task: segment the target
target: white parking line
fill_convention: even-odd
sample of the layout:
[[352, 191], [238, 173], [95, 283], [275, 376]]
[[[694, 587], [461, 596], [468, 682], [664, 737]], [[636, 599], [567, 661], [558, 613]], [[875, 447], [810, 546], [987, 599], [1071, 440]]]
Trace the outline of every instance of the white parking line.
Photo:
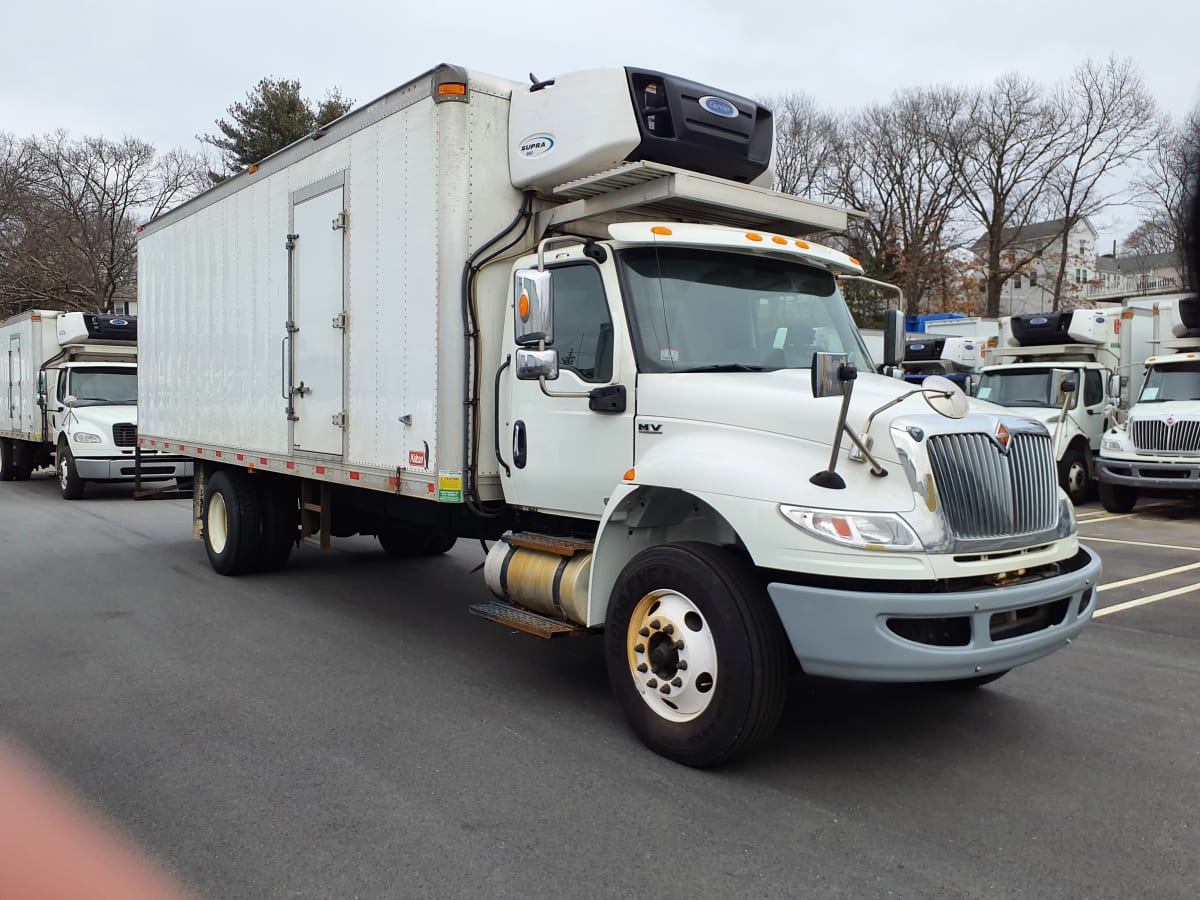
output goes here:
[[1117, 604], [1097, 610], [1093, 613], [1093, 618], [1098, 618], [1114, 613], [1145, 605], [1161, 600], [1200, 590], [1200, 582], [1145, 597]]
[[1195, 547], [1175, 545], [1170, 545], [1147, 542], [1131, 541], [1118, 539], [1079, 535], [1079, 539], [1085, 542], [1099, 542], [1120, 544], [1124, 545], [1188, 551], [1195, 553], [1200, 553], [1200, 547]]
[[1171, 508], [1173, 504], [1161, 503], [1138, 507], [1136, 511], [1123, 514], [1110, 513], [1104, 510], [1089, 510], [1077, 516], [1077, 522], [1082, 523], [1090, 522], [1111, 521], [1136, 516], [1142, 513]]
[[1200, 562], [1176, 567], [1140, 576], [1133, 577], [1120, 581], [1104, 584], [1096, 589], [1100, 592], [1156, 579], [1183, 572], [1200, 568]]

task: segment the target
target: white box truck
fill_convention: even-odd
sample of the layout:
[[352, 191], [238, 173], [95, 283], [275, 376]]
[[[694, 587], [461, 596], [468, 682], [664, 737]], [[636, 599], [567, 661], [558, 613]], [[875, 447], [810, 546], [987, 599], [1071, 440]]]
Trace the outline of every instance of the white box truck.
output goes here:
[[1119, 308], [1087, 309], [1019, 315], [1001, 318], [999, 344], [988, 356], [993, 362], [982, 370], [975, 396], [1040, 420], [1051, 430], [1060, 484], [1076, 505], [1095, 497], [1097, 482], [1097, 460], [1102, 436], [1111, 424], [1111, 407], [1118, 398], [1110, 393], [1111, 378], [1141, 363], [1150, 347], [1149, 320]]
[[968, 399], [942, 379], [916, 387], [870, 373], [863, 344], [839, 292], [838, 275], [862, 272], [857, 261], [808, 237], [845, 228], [847, 211], [767, 190], [773, 126], [769, 111], [742, 97], [653, 71], [617, 68], [582, 72], [531, 85], [441, 65], [147, 224], [139, 240], [142, 446], [191, 456], [198, 464], [193, 503], [196, 530], [216, 571], [231, 574], [282, 566], [297, 539], [371, 533], [395, 556], [440, 553], [458, 537], [492, 538], [483, 577], [499, 599], [475, 612], [544, 637], [603, 631], [612, 689], [638, 736], [655, 751], [693, 766], [718, 764], [765, 740], [780, 716], [791, 669], [853, 680], [983, 683], [1067, 645], [1094, 610], [1099, 558], [1078, 543], [1071, 505], [1058, 488], [1047, 429], [1026, 417], [968, 410]]
[[1136, 398], [1121, 422], [1114, 424], [1103, 437], [1099, 460], [1100, 498], [1107, 511], [1118, 513], [1131, 512], [1139, 496], [1178, 496], [1182, 494], [1200, 494], [1200, 298], [1190, 294], [1140, 301], [1149, 308], [1153, 325], [1153, 355], [1146, 358]]
[[[88, 482], [134, 482], [137, 426], [137, 317], [51, 310], [29, 310], [0, 323], [0, 351], [6, 355], [0, 370], [0, 481], [27, 480], [35, 469], [55, 465], [61, 496], [70, 500], [81, 498]], [[142, 478], [148, 482], [191, 478], [193, 465], [190, 459], [151, 452], [142, 468]]]

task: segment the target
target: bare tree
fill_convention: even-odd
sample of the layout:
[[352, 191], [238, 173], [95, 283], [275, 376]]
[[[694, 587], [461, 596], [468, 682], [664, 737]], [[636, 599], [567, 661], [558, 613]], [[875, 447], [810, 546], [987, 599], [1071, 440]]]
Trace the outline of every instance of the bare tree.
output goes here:
[[1064, 295], [1071, 229], [1085, 217], [1096, 215], [1108, 208], [1127, 199], [1128, 189], [1111, 178], [1117, 170], [1142, 158], [1158, 144], [1162, 136], [1157, 104], [1146, 88], [1141, 75], [1131, 60], [1119, 61], [1111, 57], [1103, 64], [1089, 60], [1077, 68], [1066, 82], [1059, 87], [1052, 102], [1057, 115], [1068, 124], [1066, 142], [1061, 162], [1050, 174], [1049, 181], [1057, 195], [1058, 215], [1065, 221], [1059, 243], [1058, 263], [1053, 290], [1053, 309], [1060, 309], [1066, 300]]
[[[73, 140], [61, 131], [42, 137], [9, 144], [9, 152], [18, 154], [21, 173], [4, 220], [0, 253], [0, 300], [11, 310], [36, 304], [68, 309], [110, 310], [118, 297], [132, 295], [136, 276], [136, 227], [199, 190], [207, 183], [203, 161], [178, 149], [159, 156], [151, 145], [129, 137], [116, 141], [93, 137]], [[0, 184], [7, 184], [12, 175], [2, 175]], [[1, 163], [8, 172], [12, 164]]]
[[1188, 240], [1189, 195], [1195, 188], [1194, 181], [1200, 172], [1200, 110], [1196, 110], [1183, 123], [1176, 125], [1166, 124], [1163, 128], [1161, 138], [1148, 159], [1145, 170], [1137, 182], [1147, 214], [1127, 239], [1126, 243], [1136, 242], [1136, 248], [1148, 253], [1151, 246], [1158, 252], [1179, 253], [1182, 277], [1185, 284], [1193, 274], [1185, 250]]
[[844, 124], [838, 155], [837, 200], [869, 212], [869, 218], [853, 224], [849, 236], [852, 251], [866, 266], [870, 275], [899, 284], [905, 291], [908, 315], [917, 314], [932, 302], [940, 307], [954, 277], [948, 256], [960, 239], [952, 224], [963, 200], [959, 182], [938, 142], [942, 124], [958, 115], [967, 99], [962, 93], [945, 87], [902, 91], [886, 104], [871, 106]]
[[1058, 236], [1032, 243], [1023, 238], [1022, 228], [1048, 216], [1050, 198], [1046, 177], [1065, 159], [1068, 123], [1054, 106], [1049, 104], [1040, 86], [1013, 73], [998, 78], [991, 88], [970, 94], [960, 114], [946, 124], [939, 142], [962, 191], [965, 211], [985, 232], [978, 243], [985, 259], [986, 316], [999, 316], [1002, 287], [1009, 280], [1026, 269]]
[[801, 91], [759, 101], [774, 112], [775, 125], [774, 184], [776, 190], [818, 200], [831, 200], [831, 171], [836, 155], [838, 122], [835, 116], [820, 109], [813, 98]]

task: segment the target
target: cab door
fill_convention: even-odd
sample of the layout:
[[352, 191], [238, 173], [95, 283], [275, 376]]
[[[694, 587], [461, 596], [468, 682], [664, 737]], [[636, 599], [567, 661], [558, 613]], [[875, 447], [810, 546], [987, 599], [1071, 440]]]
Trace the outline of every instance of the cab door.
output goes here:
[[[558, 354], [558, 378], [542, 381], [518, 377], [516, 327], [509, 326], [505, 355], [511, 360], [505, 371], [509, 401], [500, 423], [503, 490], [509, 504], [555, 513], [600, 518], [608, 497], [633, 463], [635, 368], [627, 340], [614, 270], [585, 258], [577, 247], [561, 263], [546, 267], [550, 284], [552, 338], [544, 346]], [[517, 300], [509, 314], [515, 325], [519, 313], [520, 295], [512, 290]]]

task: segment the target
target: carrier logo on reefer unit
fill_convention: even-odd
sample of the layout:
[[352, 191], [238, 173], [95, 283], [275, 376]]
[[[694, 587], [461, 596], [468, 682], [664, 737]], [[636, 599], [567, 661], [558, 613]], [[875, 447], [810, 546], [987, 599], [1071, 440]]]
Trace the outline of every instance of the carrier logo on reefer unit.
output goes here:
[[704, 109], [713, 114], [725, 118], [738, 118], [739, 112], [734, 104], [723, 98], [712, 96], [704, 96], [699, 99], [699, 103]]
[[555, 147], [555, 138], [549, 134], [541, 133], [528, 136], [520, 142], [519, 149], [520, 155], [525, 158], [537, 158], [550, 152]]

